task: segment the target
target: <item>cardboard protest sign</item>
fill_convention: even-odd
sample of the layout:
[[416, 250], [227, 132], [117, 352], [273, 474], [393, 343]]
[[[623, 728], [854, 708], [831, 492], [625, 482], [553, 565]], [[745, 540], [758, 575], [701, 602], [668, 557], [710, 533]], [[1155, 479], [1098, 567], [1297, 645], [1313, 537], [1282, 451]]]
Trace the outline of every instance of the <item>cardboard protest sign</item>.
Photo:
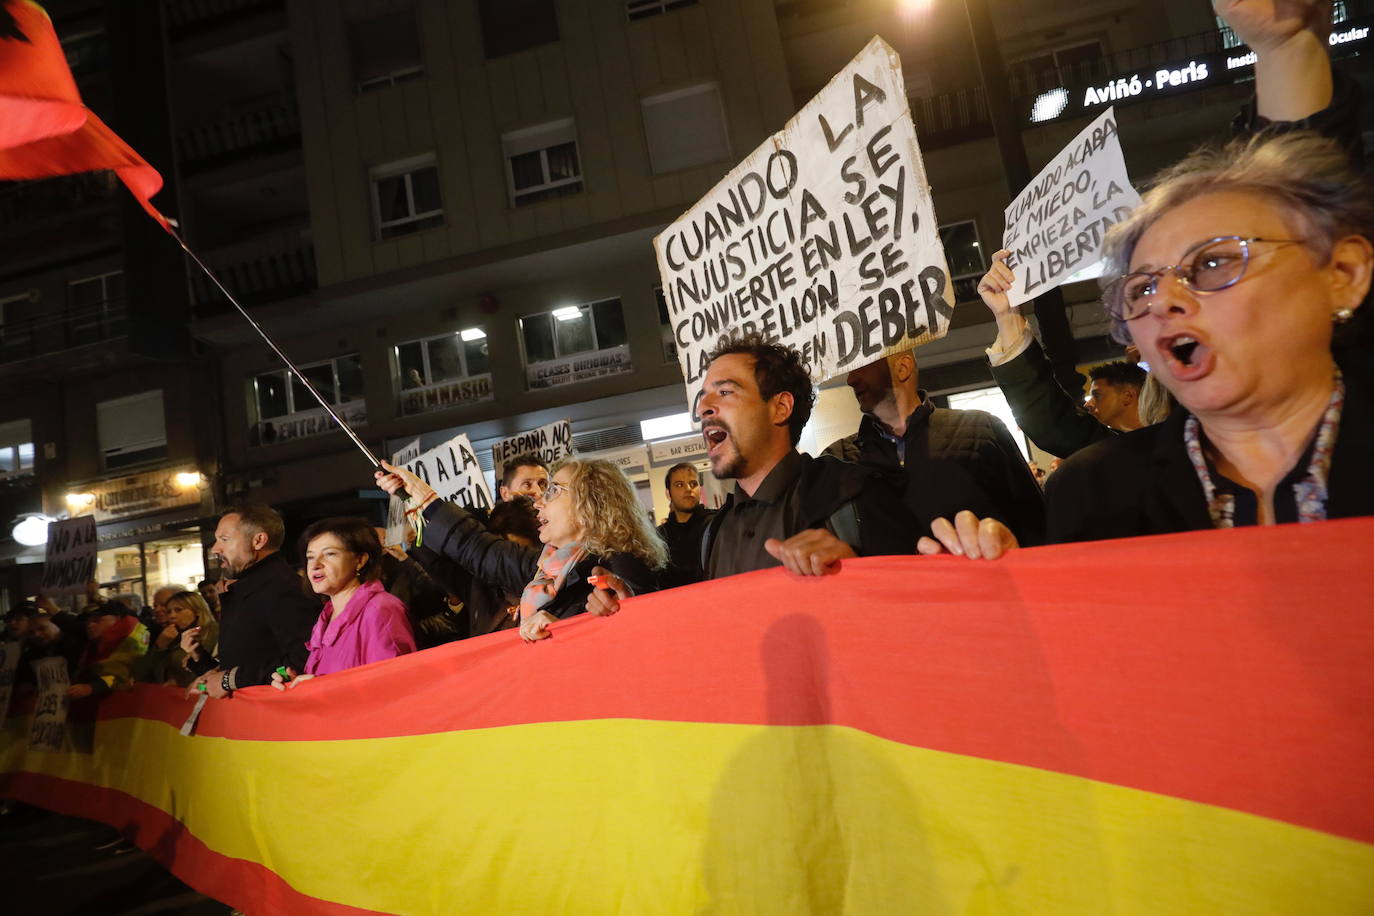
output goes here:
[[438, 447], [426, 451], [407, 464], [408, 469], [430, 485], [441, 499], [459, 504], [466, 508], [491, 509], [493, 499], [468, 436], [459, 434]]
[[926, 175], [909, 110], [898, 54], [877, 36], [779, 132], [763, 143], [686, 213], [654, 239], [664, 295], [693, 414], [706, 367], [705, 358], [723, 336], [753, 331], [799, 349], [816, 382], [945, 335], [952, 312], [952, 290]]
[[56, 521], [49, 524], [41, 592], [47, 595], [56, 596], [79, 594], [83, 592], [87, 583], [95, 577], [96, 552], [97, 546], [96, 521], [91, 515], [78, 518]]
[[499, 486], [507, 462], [516, 457], [533, 452], [550, 465], [572, 456], [572, 436], [570, 420], [564, 419], [498, 441], [492, 448], [494, 476]]
[[0, 721], [6, 719], [15, 676], [23, 644], [17, 641], [10, 642], [0, 642]]
[[53, 657], [35, 661], [32, 666], [36, 679], [38, 691], [29, 736], [30, 749], [58, 751], [63, 748], [68, 705], [67, 691], [69, 682], [66, 659], [59, 657]]
[[1071, 275], [1098, 262], [1107, 230], [1139, 205], [1141, 199], [1129, 182], [1113, 109], [1109, 108], [1062, 150], [1006, 209], [1003, 247], [1013, 252], [1006, 262], [1016, 277], [1008, 294], [1011, 305], [1018, 305], [1062, 284]]
[[[405, 500], [392, 496], [389, 501], [385, 541], [384, 546], [404, 546], [407, 524], [404, 512]], [[418, 458], [420, 450], [420, 440], [416, 438], [402, 448], [392, 453], [390, 463], [395, 466], [404, 466]]]

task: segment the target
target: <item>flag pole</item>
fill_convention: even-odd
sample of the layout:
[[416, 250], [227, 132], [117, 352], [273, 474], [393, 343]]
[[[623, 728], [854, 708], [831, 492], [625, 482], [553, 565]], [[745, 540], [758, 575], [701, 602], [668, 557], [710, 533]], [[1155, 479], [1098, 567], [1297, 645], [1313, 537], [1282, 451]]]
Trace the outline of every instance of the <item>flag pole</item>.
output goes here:
[[188, 245], [180, 235], [169, 226], [164, 226], [169, 234], [175, 239], [182, 249], [237, 310], [263, 340], [313, 396], [337, 425], [341, 428], [375, 468], [381, 471], [381, 462], [356, 433], [339, 415], [310, 381], [239, 302], [214, 273]]

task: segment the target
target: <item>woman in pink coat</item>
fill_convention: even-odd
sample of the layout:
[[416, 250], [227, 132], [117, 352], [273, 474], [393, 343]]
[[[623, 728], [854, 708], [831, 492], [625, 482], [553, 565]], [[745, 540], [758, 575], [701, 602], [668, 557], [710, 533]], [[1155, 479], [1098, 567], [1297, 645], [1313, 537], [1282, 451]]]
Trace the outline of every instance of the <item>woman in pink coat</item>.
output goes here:
[[[303, 535], [306, 579], [314, 592], [329, 599], [314, 627], [308, 645], [310, 651], [304, 674], [291, 673], [290, 687], [303, 680], [415, 651], [415, 642], [404, 602], [387, 592], [379, 580], [382, 550], [374, 528], [362, 519], [341, 517], [322, 520], [311, 525]], [[276, 673], [272, 685], [282, 690], [286, 680]]]

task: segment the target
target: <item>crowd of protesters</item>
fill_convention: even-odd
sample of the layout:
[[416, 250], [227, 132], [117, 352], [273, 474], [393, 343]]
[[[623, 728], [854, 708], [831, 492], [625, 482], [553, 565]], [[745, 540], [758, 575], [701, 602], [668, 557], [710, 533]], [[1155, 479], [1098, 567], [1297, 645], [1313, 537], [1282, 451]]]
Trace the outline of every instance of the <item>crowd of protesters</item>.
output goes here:
[[1365, 301], [1374, 269], [1374, 201], [1364, 180], [1355, 85], [1329, 69], [1320, 24], [1277, 17], [1238, 3], [1220, 3], [1217, 9], [1257, 53], [1257, 100], [1239, 117], [1231, 143], [1198, 151], [1160, 175], [1135, 212], [1110, 231], [1103, 304], [1128, 358], [1092, 369], [1087, 400], [1065, 392], [1025, 318], [1007, 302], [1012, 276], [1000, 251], [978, 288], [999, 329], [988, 355], [992, 372], [1029, 439], [1064, 462], [1041, 486], [1003, 424], [985, 412], [940, 408], [919, 388], [915, 353], [885, 356], [846, 377], [863, 415], [857, 430], [814, 457], [797, 449], [816, 395], [799, 353], [754, 335], [724, 339], [710, 356], [697, 409], [711, 473], [734, 487], [715, 512], [702, 505], [696, 467], [676, 464], [662, 477], [669, 515], [655, 530], [626, 476], [606, 461], [573, 459], [551, 468], [534, 454], [505, 465], [496, 508], [486, 514], [446, 501], [412, 472], [384, 463], [375, 483], [406, 500], [407, 543], [383, 547], [380, 531], [361, 518], [315, 521], [299, 540], [300, 572], [286, 562], [282, 516], [267, 506], [237, 506], [219, 520], [211, 553], [219, 560], [219, 582], [160, 588], [145, 612], [91, 590], [81, 616], [27, 604], [6, 616], [6, 638], [23, 640], [28, 658], [61, 657], [68, 663], [73, 699], [98, 698], [140, 679], [218, 698], [255, 684], [291, 689], [309, 679], [509, 628], [531, 644], [546, 639], [556, 621], [580, 614], [611, 616], [634, 595], [779, 566], [804, 577], [833, 573], [844, 559], [873, 554], [951, 554], [993, 560], [1019, 546], [1374, 514], [1374, 411]]

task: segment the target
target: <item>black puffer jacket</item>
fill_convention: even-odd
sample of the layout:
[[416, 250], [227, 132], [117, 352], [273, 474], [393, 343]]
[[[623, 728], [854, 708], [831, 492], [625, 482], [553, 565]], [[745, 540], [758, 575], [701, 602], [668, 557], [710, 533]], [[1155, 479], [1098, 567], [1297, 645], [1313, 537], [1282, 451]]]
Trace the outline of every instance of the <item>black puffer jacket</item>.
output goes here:
[[891, 475], [904, 475], [893, 483], [902, 490], [904, 503], [920, 527], [917, 534], [929, 534], [929, 524], [940, 516], [951, 520], [960, 511], [968, 509], [981, 518], [992, 517], [1008, 525], [1022, 546], [1039, 545], [1045, 541], [1045, 514], [1041, 491], [1004, 423], [984, 411], [940, 409], [923, 396], [922, 404], [908, 418], [905, 436], [905, 461], [900, 461], [895, 444], [878, 430], [878, 421], [865, 415], [857, 433], [831, 444], [825, 454]]
[[[437, 499], [425, 508], [424, 546], [452, 560], [480, 580], [506, 593], [519, 595], [536, 573], [541, 548], [523, 546], [491, 533], [475, 518], [460, 506]], [[658, 586], [656, 576], [641, 558], [627, 554], [617, 554], [606, 557], [586, 556], [570, 571], [557, 595], [543, 610], [558, 618], [566, 618], [583, 612], [592, 588], [587, 579], [593, 568], [600, 566], [620, 577], [636, 595], [652, 591]]]

